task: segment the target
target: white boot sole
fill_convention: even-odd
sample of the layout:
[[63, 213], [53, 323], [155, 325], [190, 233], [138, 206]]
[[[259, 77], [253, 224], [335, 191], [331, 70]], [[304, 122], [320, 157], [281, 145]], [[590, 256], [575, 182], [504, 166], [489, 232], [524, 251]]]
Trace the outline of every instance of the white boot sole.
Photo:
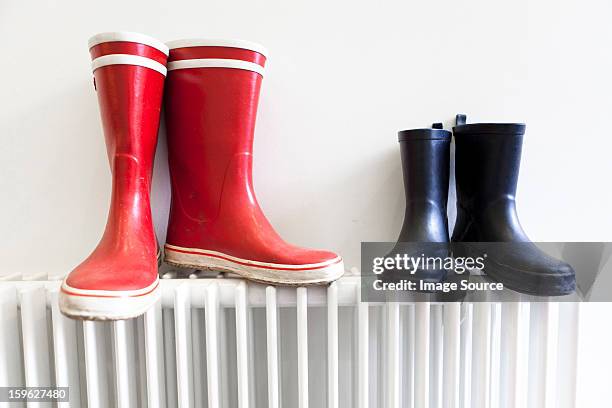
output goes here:
[[339, 279], [344, 273], [344, 266], [341, 256], [321, 263], [302, 265], [274, 264], [244, 259], [218, 252], [193, 248], [187, 248], [166, 244], [164, 260], [168, 263], [180, 267], [230, 272], [250, 280], [271, 285], [290, 286], [324, 285]]
[[158, 278], [148, 287], [143, 289], [126, 291], [86, 290], [74, 288], [68, 285], [64, 279], [59, 294], [59, 307], [61, 312], [70, 318], [86, 320], [122, 320], [137, 317], [143, 314], [156, 303], [160, 296], [159, 280]]

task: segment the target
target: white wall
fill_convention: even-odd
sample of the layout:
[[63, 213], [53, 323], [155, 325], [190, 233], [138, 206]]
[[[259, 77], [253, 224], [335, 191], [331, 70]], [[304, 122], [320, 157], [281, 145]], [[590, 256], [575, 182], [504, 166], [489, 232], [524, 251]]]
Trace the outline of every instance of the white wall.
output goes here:
[[[93, 3], [71, 0], [39, 2], [4, 0], [0, 4], [0, 34], [3, 54], [0, 81], [0, 190], [1, 272], [65, 274], [86, 256], [98, 241], [104, 226], [110, 191], [110, 180], [89, 66], [87, 38], [96, 32], [112, 30], [139, 31], [166, 40], [192, 36], [241, 38], [262, 42], [272, 52], [264, 82], [255, 143], [255, 182], [260, 202], [280, 233], [294, 243], [335, 249], [345, 256], [347, 267], [359, 265], [359, 241], [395, 240], [402, 222], [403, 198], [396, 131], [404, 128], [424, 126], [443, 119], [448, 127], [455, 113], [464, 112], [474, 121], [524, 121], [528, 124], [518, 196], [520, 217], [527, 231], [536, 241], [612, 240], [611, 136], [608, 127], [612, 101], [611, 4], [608, 0], [410, 1], [392, 3], [312, 0], [307, 2], [167, 1], [108, 1]], [[159, 236], [163, 243], [169, 195], [165, 141], [162, 132], [156, 164], [153, 208]]]

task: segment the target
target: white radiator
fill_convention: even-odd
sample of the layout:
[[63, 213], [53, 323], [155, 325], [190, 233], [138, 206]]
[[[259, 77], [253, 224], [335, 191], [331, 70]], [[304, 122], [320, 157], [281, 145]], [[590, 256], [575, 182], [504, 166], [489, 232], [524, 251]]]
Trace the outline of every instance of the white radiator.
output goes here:
[[346, 277], [327, 288], [272, 288], [233, 279], [162, 280], [162, 299], [155, 308], [139, 319], [115, 322], [83, 322], [66, 319], [57, 308], [58, 281], [0, 281], [0, 386], [70, 386], [71, 403], [60, 403], [59, 407], [289, 407], [474, 408], [575, 407], [578, 303], [369, 304], [360, 302], [359, 278]]

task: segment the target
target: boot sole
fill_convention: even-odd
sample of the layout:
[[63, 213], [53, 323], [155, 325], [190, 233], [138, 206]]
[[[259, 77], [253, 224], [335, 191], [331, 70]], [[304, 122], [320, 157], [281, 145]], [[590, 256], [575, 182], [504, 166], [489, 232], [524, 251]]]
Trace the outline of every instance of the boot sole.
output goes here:
[[545, 275], [528, 271], [512, 269], [496, 264], [493, 267], [489, 266], [485, 273], [494, 280], [503, 283], [504, 287], [524, 294], [544, 296], [561, 296], [568, 295], [575, 292], [575, 275]]
[[[576, 289], [575, 274], [548, 274], [536, 273], [531, 271], [514, 269], [497, 263], [491, 259], [488, 259], [488, 265], [484, 272], [492, 280], [502, 283], [505, 288], [521, 293], [529, 295], [546, 296], [564, 296], [574, 293]], [[460, 256], [479, 256], [476, 254], [471, 254], [470, 248], [466, 248], [461, 252]]]
[[185, 248], [167, 244], [166, 243], [164, 261], [169, 264], [184, 268], [230, 272], [252, 281], [270, 285], [285, 286], [305, 286], [324, 285], [339, 279], [344, 273], [343, 261], [341, 257], [322, 263], [306, 265], [294, 265], [266, 263], [234, 257], [220, 252], [189, 248]]
[[143, 314], [158, 301], [160, 294], [159, 281], [157, 277], [155, 282], [148, 287], [140, 290], [122, 291], [94, 290], [87, 290], [70, 287], [64, 280], [61, 286], [59, 297], [59, 309], [66, 316], [74, 319], [104, 321], [129, 319], [137, 317]]

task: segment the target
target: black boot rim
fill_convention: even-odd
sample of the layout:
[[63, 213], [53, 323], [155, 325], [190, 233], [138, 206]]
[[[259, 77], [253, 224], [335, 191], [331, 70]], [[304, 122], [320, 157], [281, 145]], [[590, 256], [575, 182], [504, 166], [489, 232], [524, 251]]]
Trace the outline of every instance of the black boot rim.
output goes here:
[[455, 135], [468, 134], [514, 134], [521, 135], [525, 133], [526, 125], [523, 123], [471, 123], [453, 127], [453, 132]]
[[452, 134], [449, 130], [429, 128], [423, 128], [421, 129], [413, 129], [403, 130], [398, 133], [398, 141], [400, 142], [414, 140], [450, 140]]

